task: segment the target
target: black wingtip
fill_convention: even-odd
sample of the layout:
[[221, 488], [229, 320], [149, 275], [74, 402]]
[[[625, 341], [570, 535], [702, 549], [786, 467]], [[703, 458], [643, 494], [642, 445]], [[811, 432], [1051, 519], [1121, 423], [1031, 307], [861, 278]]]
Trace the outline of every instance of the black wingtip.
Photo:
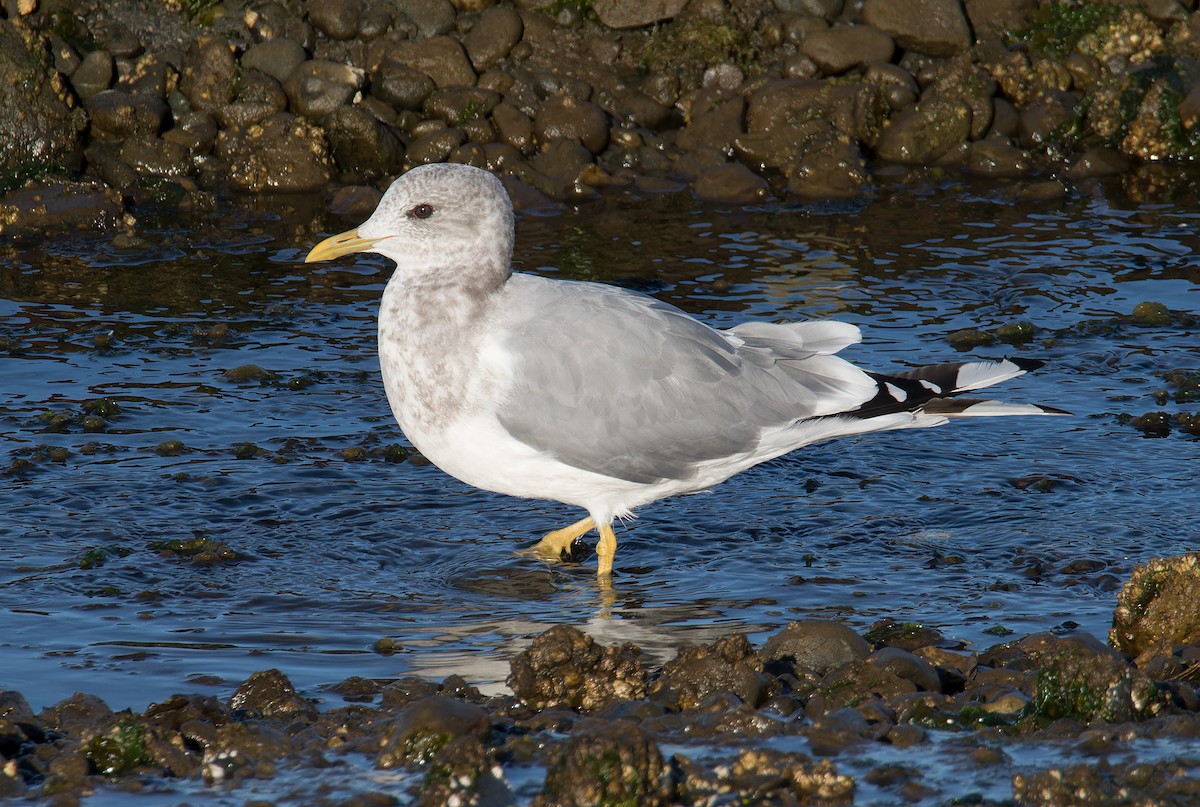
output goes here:
[[1042, 360], [1023, 358], [1012, 358], [1006, 357], [1006, 360], [1017, 366], [1021, 370], [1026, 372], [1036, 370], [1044, 366], [1046, 362]]

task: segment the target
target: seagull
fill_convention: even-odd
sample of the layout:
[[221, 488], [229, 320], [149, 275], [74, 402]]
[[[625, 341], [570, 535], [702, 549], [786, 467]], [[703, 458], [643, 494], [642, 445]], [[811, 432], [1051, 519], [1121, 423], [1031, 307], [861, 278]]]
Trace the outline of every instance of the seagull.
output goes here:
[[545, 558], [563, 559], [577, 539], [596, 529], [597, 576], [610, 584], [617, 542], [612, 522], [658, 499], [705, 490], [746, 469], [811, 444], [846, 435], [942, 425], [952, 418], [1009, 415], [1065, 415], [1062, 409], [960, 396], [1039, 368], [1044, 362], [1022, 359], [933, 364], [893, 373], [866, 372], [835, 354], [862, 339], [856, 325], [832, 320], [779, 323], [752, 321], [719, 330], [660, 300], [620, 287], [513, 272], [514, 207], [501, 182], [488, 171], [462, 164], [430, 164], [411, 169], [393, 182], [370, 217], [357, 228], [321, 241], [307, 254], [306, 263], [362, 252], [379, 253], [397, 266], [383, 291], [378, 317], [378, 352], [384, 387], [393, 414], [412, 445], [438, 468], [471, 486], [517, 497], [558, 501], [583, 509], [587, 517], [544, 536], [532, 549]]

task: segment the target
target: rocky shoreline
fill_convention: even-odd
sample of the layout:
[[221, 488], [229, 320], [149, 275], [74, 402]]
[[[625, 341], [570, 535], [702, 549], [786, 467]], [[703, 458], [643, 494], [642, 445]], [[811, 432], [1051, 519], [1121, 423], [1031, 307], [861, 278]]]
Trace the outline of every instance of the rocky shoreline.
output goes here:
[[209, 209], [213, 193], [317, 193], [347, 215], [370, 210], [382, 185], [414, 164], [442, 161], [469, 162], [503, 174], [519, 204], [573, 203], [615, 186], [644, 193], [688, 188], [701, 199], [732, 203], [858, 198], [881, 183], [954, 174], [1020, 181], [1029, 198], [1045, 198], [1098, 175], [1126, 173], [1147, 193], [1163, 192], [1200, 148], [1200, 12], [1178, 0], [1121, 3], [988, 0], [520, 0], [515, 4], [478, 0], [277, 2], [9, 0], [0, 28], [0, 235], [73, 226], [129, 226], [149, 203], [187, 211]]
[[[1035, 634], [972, 653], [919, 624], [880, 622], [863, 637], [838, 621], [795, 621], [756, 648], [738, 633], [684, 649], [663, 665], [648, 665], [636, 645], [603, 646], [575, 628], [561, 624], [540, 635], [511, 662], [510, 695], [486, 697], [458, 675], [439, 683], [415, 678], [385, 681], [350, 677], [320, 693], [324, 711], [274, 669], [253, 674], [224, 702], [208, 695], [177, 695], [140, 713], [112, 711], [98, 696], [81, 693], [35, 714], [20, 693], [0, 690], [0, 798], [39, 798], [66, 806], [99, 789], [135, 793], [168, 780], [231, 789], [294, 768], [328, 771], [357, 758], [379, 769], [409, 771], [407, 789], [369, 788], [354, 797], [310, 794], [307, 803], [468, 805], [533, 804], [849, 804], [865, 785], [905, 802], [953, 798], [955, 803], [994, 803], [966, 792], [938, 793], [921, 767], [956, 764], [1010, 778], [1013, 803], [1062, 806], [1075, 803], [1186, 804], [1200, 796], [1196, 767], [1200, 745], [1200, 627], [1194, 593], [1200, 585], [1200, 554], [1154, 560], [1136, 569], [1118, 596], [1109, 646], [1089, 634]], [[1071, 764], [1021, 766], [1009, 759], [1023, 744], [1062, 746]], [[848, 767], [884, 748], [909, 755], [914, 764], [878, 763], [856, 778]], [[1164, 739], [1178, 750], [1139, 757], [1137, 742]], [[540, 784], [522, 788], [511, 783], [532, 777]]]

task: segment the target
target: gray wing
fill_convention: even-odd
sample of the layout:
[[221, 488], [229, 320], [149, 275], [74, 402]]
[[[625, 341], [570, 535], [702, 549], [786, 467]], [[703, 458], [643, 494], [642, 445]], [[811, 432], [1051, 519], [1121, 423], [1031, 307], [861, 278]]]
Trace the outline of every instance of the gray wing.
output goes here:
[[[801, 349], [799, 338], [792, 338], [792, 351], [762, 344], [761, 334], [746, 334], [747, 338], [709, 328], [669, 304], [619, 288], [587, 283], [570, 283], [516, 274], [510, 279], [501, 310], [504, 348], [516, 356], [515, 384], [499, 416], [501, 424], [517, 439], [576, 467], [638, 483], [689, 478], [697, 463], [754, 450], [764, 430], [823, 412], [830, 394], [856, 404], [865, 391], [845, 392], [845, 367], [856, 380], [861, 373], [846, 362], [826, 355], [817, 358], [837, 364], [831, 378], [808, 367], [816, 351]], [[787, 342], [788, 326], [778, 327], [781, 342]]]

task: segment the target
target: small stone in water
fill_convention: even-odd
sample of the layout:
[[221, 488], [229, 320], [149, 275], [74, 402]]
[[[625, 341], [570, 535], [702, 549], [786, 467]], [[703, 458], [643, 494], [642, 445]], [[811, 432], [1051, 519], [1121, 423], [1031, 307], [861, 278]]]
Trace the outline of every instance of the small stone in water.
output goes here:
[[961, 350], [967, 350], [974, 347], [993, 344], [996, 340], [996, 336], [979, 329], [965, 329], [948, 334], [947, 341], [954, 347]]
[[1133, 322], [1140, 325], [1153, 326], [1159, 326], [1169, 324], [1172, 317], [1169, 309], [1163, 303], [1148, 301], [1143, 301], [1135, 306], [1132, 313]]
[[997, 335], [1000, 340], [1005, 342], [1014, 343], [1028, 341], [1034, 335], [1034, 327], [1032, 323], [1022, 321], [1020, 322], [1006, 323], [1000, 326], [997, 330]]

